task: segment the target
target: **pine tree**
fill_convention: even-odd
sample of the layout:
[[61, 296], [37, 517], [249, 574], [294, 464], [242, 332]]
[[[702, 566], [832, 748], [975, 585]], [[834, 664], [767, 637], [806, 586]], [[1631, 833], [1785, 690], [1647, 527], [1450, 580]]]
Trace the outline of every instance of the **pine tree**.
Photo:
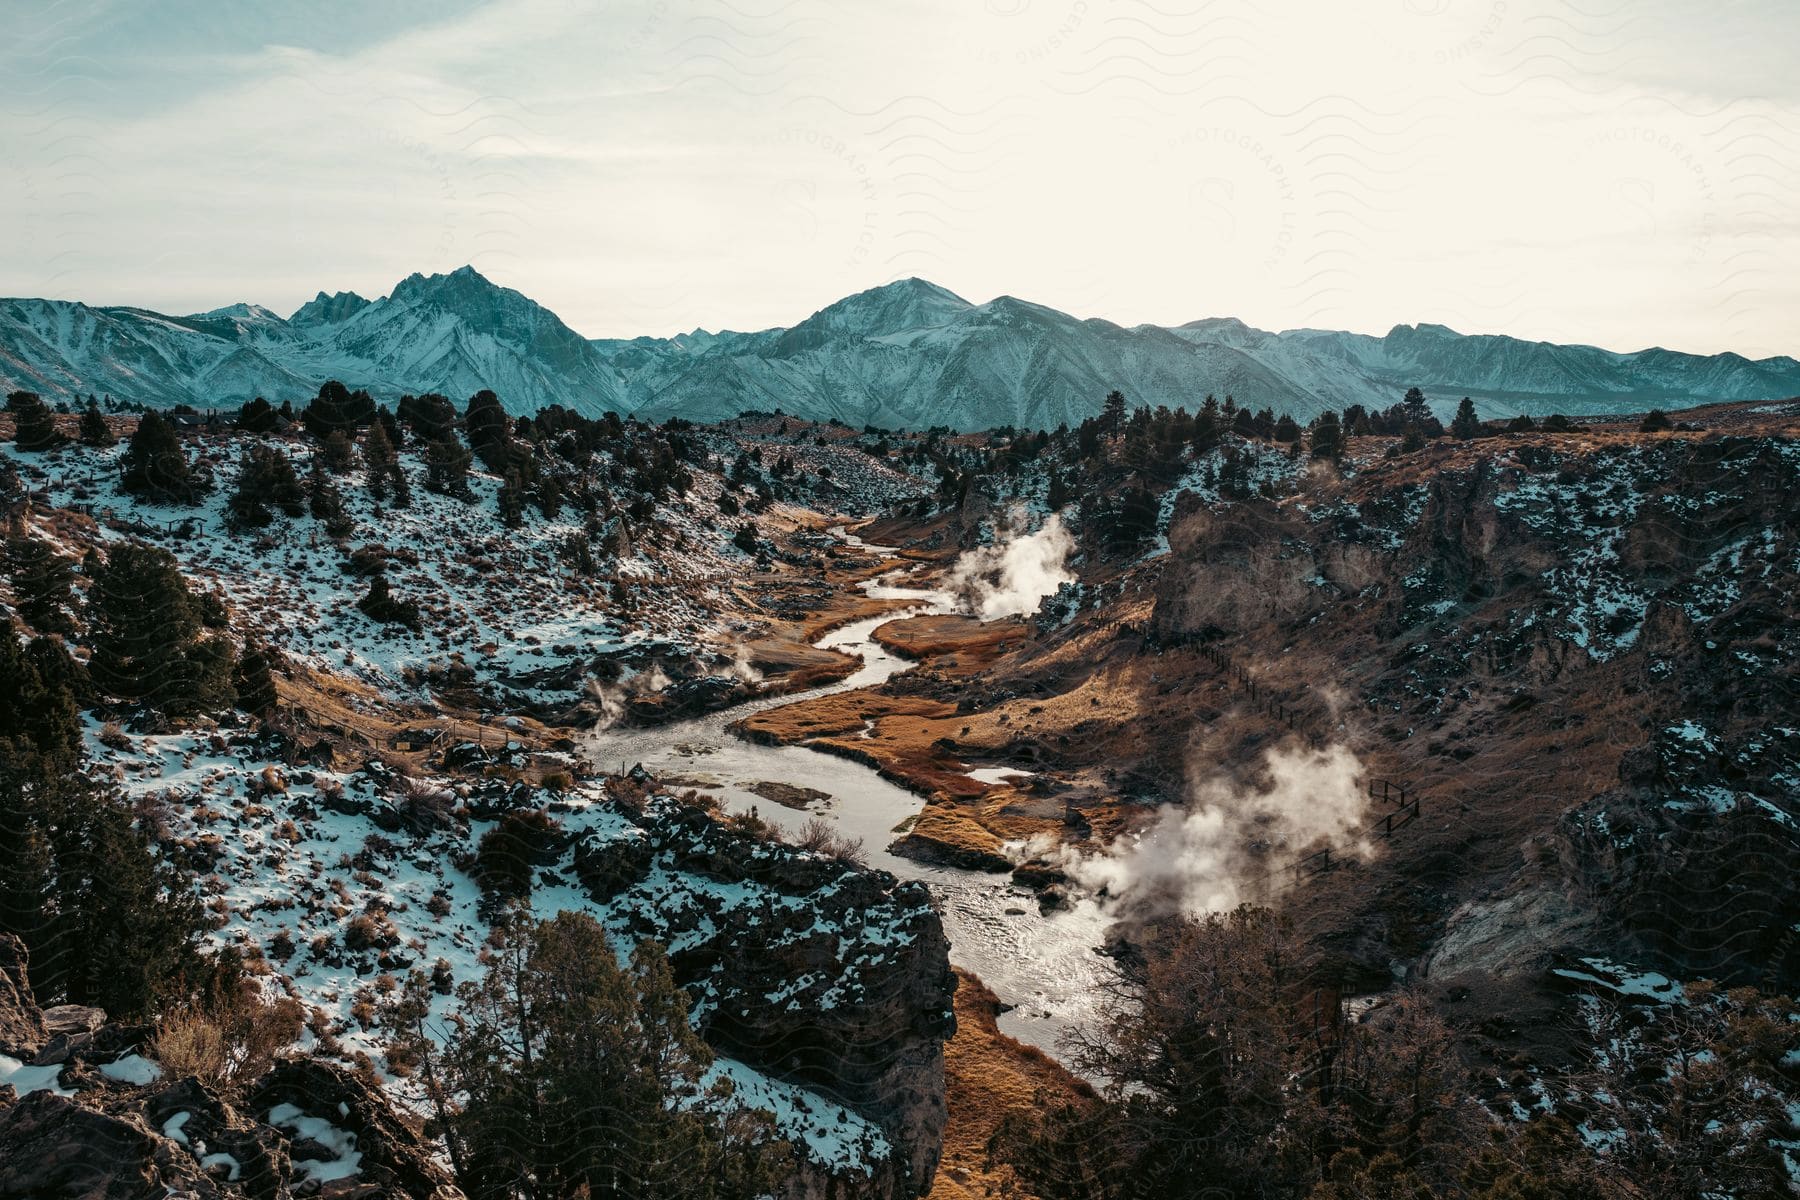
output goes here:
[[358, 603], [358, 607], [363, 613], [379, 623], [400, 625], [417, 633], [422, 628], [422, 616], [417, 602], [410, 599], [400, 599], [393, 594], [384, 574], [377, 573], [372, 579], [369, 590]]
[[301, 420], [308, 433], [317, 438], [323, 439], [334, 433], [353, 434], [357, 428], [375, 419], [375, 406], [372, 399], [366, 391], [359, 390], [353, 393], [337, 380], [330, 380], [322, 385], [318, 395], [301, 414]]
[[1416, 386], [1411, 386], [1403, 395], [1401, 406], [1404, 418], [1416, 422], [1422, 422], [1430, 416], [1429, 404], [1422, 390]]
[[0, 764], [40, 761], [50, 770], [71, 770], [80, 756], [82, 734], [77, 697], [71, 683], [81, 670], [62, 645], [48, 638], [37, 638], [28, 644], [22, 641], [23, 632], [11, 617], [0, 617]]
[[1219, 407], [1217, 401], [1209, 393], [1194, 421], [1191, 441], [1195, 455], [1200, 456], [1207, 454], [1217, 446], [1220, 438]]
[[271, 670], [270, 655], [259, 643], [247, 640], [238, 659], [233, 678], [234, 687], [237, 695], [237, 707], [242, 711], [257, 717], [265, 717], [275, 709], [279, 699]]
[[334, 475], [344, 475], [353, 469], [355, 462], [355, 448], [347, 434], [342, 429], [334, 429], [322, 437], [315, 455], [315, 461], [322, 461], [325, 469]]
[[35, 392], [15, 391], [8, 394], [6, 408], [13, 415], [15, 423], [14, 441], [21, 451], [42, 452], [62, 445], [68, 440], [57, 428], [54, 414]]
[[122, 490], [155, 504], [194, 505], [206, 491], [204, 479], [189, 462], [171, 425], [155, 411], [143, 415], [120, 459]]
[[472, 396], [468, 403], [464, 420], [469, 447], [488, 469], [496, 474], [502, 474], [507, 466], [508, 436], [508, 418], [496, 394], [490, 390], [483, 389]]
[[392, 491], [392, 507], [399, 509], [410, 508], [412, 494], [405, 464], [400, 455], [396, 453], [389, 474], [389, 478]]
[[448, 398], [436, 393], [428, 393], [420, 396], [403, 396], [398, 404], [397, 419], [412, 430], [416, 439], [426, 443], [453, 440], [457, 413]]
[[473, 1197], [589, 1195], [610, 1198], [681, 1196], [690, 1200], [723, 1200], [775, 1192], [790, 1158], [766, 1116], [719, 1117], [696, 1103], [713, 1055], [687, 1021], [688, 1004], [659, 945], [641, 942], [622, 967], [601, 925], [585, 914], [566, 912], [536, 925], [519, 918], [506, 922], [485, 978], [461, 987], [454, 1036], [440, 1045], [426, 1030], [432, 996], [429, 978], [419, 971], [410, 979], [395, 1023], [403, 1028], [402, 1043], [423, 1063], [419, 1075], [462, 1189]]
[[444, 440], [429, 442], [426, 452], [427, 467], [426, 488], [433, 492], [466, 498], [470, 496], [467, 477], [472, 457], [453, 436]]
[[338, 540], [348, 537], [354, 530], [354, 522], [346, 508], [343, 496], [333, 476], [327, 469], [324, 453], [314, 453], [308, 484], [311, 515], [322, 523], [328, 536]]
[[116, 443], [116, 439], [100, 410], [97, 401], [90, 396], [79, 423], [79, 438], [83, 444], [94, 447], [106, 447]]
[[1311, 453], [1313, 458], [1335, 462], [1340, 459], [1344, 448], [1343, 430], [1337, 412], [1328, 409], [1318, 417], [1312, 429]]
[[1102, 427], [1107, 434], [1116, 434], [1123, 425], [1126, 416], [1127, 400], [1122, 392], [1116, 389], [1109, 392], [1105, 398], [1101, 416]]
[[161, 1000], [180, 994], [204, 976], [207, 966], [198, 949], [205, 923], [192, 882], [157, 858], [137, 828], [123, 796], [104, 788], [79, 769], [8, 759], [0, 762], [0, 832], [9, 851], [0, 857], [0, 931], [20, 936], [30, 957], [33, 989], [40, 1004], [76, 1003], [98, 1005], [114, 1017], [128, 1020], [152, 1015]]
[[75, 574], [73, 561], [57, 554], [48, 542], [25, 534], [6, 539], [6, 564], [18, 613], [33, 628], [42, 633], [72, 634], [77, 630], [72, 615], [77, 606], [71, 587]]
[[379, 420], [371, 425], [364, 441], [363, 454], [366, 473], [366, 484], [370, 497], [378, 501], [385, 500], [390, 486], [390, 479], [397, 466], [397, 455], [384, 424]]
[[1451, 432], [1458, 440], [1468, 441], [1481, 435], [1482, 427], [1471, 398], [1465, 396], [1460, 402], [1452, 421]]
[[95, 686], [103, 693], [178, 717], [217, 711], [233, 703], [231, 649], [221, 638], [203, 638], [202, 601], [190, 591], [172, 555], [158, 548], [130, 542], [113, 546], [104, 565], [96, 570], [88, 597], [93, 649], [90, 668]]
[[276, 411], [266, 400], [259, 396], [247, 402], [241, 407], [238, 418], [239, 427], [249, 433], [262, 434], [273, 432], [276, 427], [278, 418]]
[[253, 445], [241, 455], [236, 487], [227, 502], [227, 511], [232, 524], [241, 528], [256, 528], [268, 525], [272, 519], [271, 504], [290, 517], [300, 516], [305, 510], [305, 492], [287, 455], [273, 446]]

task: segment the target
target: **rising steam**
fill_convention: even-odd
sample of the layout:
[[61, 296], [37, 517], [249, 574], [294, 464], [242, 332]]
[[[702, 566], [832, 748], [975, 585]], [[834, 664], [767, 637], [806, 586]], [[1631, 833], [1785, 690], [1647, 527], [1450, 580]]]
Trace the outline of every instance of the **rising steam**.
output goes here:
[[1218, 779], [1199, 786], [1187, 808], [1163, 810], [1148, 830], [1097, 855], [1083, 855], [1065, 848], [1060, 853], [1060, 866], [1075, 882], [1139, 911], [1200, 913], [1223, 911], [1265, 897], [1291, 879], [1299, 858], [1323, 847], [1365, 858], [1373, 852], [1362, 832], [1366, 809], [1360, 762], [1346, 746], [1323, 749], [1284, 747], [1267, 752], [1263, 783], [1249, 788]]
[[1066, 563], [1075, 543], [1058, 515], [1052, 515], [1036, 533], [1022, 532], [1023, 514], [1014, 513], [1014, 532], [999, 544], [974, 548], [961, 555], [947, 577], [946, 586], [983, 620], [994, 620], [1008, 616], [1028, 616], [1036, 612], [1044, 599], [1075, 578]]

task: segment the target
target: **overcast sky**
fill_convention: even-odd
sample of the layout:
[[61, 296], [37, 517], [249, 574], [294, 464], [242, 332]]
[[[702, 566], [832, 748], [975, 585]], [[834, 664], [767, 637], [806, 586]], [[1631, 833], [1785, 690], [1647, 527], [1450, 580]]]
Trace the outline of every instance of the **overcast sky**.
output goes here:
[[789, 324], [841, 295], [906, 275], [926, 276], [977, 302], [1005, 293], [1128, 324], [1232, 315], [1266, 328], [1313, 326], [1381, 332], [1401, 321], [1609, 346], [1800, 355], [1800, 4], [1785, 0], [1696, 5], [1675, 0], [1367, 0], [1305, 3], [1180, 0], [685, 0], [197, 4], [71, 0], [9, 5], [0, 61], [0, 292], [192, 312], [246, 299], [286, 313], [321, 289], [383, 295], [405, 274], [468, 264], [544, 303], [589, 337]]

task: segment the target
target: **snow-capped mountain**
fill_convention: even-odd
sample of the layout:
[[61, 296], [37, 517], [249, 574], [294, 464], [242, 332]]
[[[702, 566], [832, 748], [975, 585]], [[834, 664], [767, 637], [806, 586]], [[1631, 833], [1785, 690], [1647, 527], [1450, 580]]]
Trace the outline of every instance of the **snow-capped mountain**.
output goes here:
[[253, 396], [303, 401], [331, 377], [391, 400], [403, 393], [439, 392], [460, 401], [481, 387], [493, 388], [514, 412], [531, 412], [555, 402], [590, 414], [627, 408], [616, 372], [596, 348], [541, 305], [464, 267], [446, 275], [411, 275], [380, 300], [370, 301], [354, 293], [320, 294], [285, 320], [261, 305], [241, 304], [179, 318], [131, 308], [97, 308], [74, 302], [22, 299], [0, 301], [0, 386], [36, 391], [54, 401], [96, 393], [152, 405], [236, 406]]
[[1121, 388], [1134, 404], [1195, 407], [1208, 392], [1303, 418], [1352, 404], [1386, 408], [1410, 386], [1420, 386], [1445, 415], [1467, 394], [1484, 416], [1623, 411], [1800, 395], [1800, 364], [1789, 356], [1753, 361], [1736, 354], [1688, 355], [1658, 348], [1629, 353], [1487, 335], [1463, 335], [1437, 324], [1399, 325], [1383, 337], [1310, 328], [1268, 333], [1231, 318], [1203, 319], [1172, 328], [1083, 319], [1006, 295], [978, 305], [923, 279], [905, 279], [843, 298], [793, 326], [749, 333], [697, 330], [670, 338], [583, 339], [543, 306], [464, 267], [446, 275], [411, 275], [380, 300], [323, 291], [285, 319], [256, 304], [239, 304], [185, 317], [51, 300], [0, 300], [0, 387], [31, 389], [57, 401], [98, 393], [154, 405], [234, 406], [253, 396], [302, 400], [330, 377], [390, 400], [406, 392], [441, 392], [459, 401], [487, 386], [516, 414], [557, 403], [589, 413], [611, 410], [712, 421], [753, 409], [898, 427], [1054, 426], [1096, 413], [1107, 391]]

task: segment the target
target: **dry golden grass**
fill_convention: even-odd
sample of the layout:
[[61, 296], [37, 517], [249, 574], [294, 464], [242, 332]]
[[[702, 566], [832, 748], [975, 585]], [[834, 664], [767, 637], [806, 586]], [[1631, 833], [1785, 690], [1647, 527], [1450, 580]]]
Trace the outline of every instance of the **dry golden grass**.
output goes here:
[[955, 999], [958, 1032], [944, 1048], [948, 1113], [943, 1156], [929, 1200], [966, 1200], [1005, 1195], [1017, 1200], [1032, 1200], [1033, 1194], [1021, 1186], [1009, 1166], [988, 1166], [987, 1143], [1002, 1120], [1011, 1113], [1035, 1108], [1040, 1089], [1058, 1098], [1092, 1095], [1089, 1087], [1039, 1050], [1004, 1035], [997, 1026], [998, 999], [978, 978], [958, 969], [959, 984]]
[[[873, 640], [895, 654], [914, 660], [952, 656], [956, 659], [954, 670], [966, 673], [985, 667], [1007, 651], [1015, 649], [1033, 637], [1033, 629], [1017, 617], [987, 623], [962, 614], [933, 614], [900, 619], [880, 626], [872, 633]], [[938, 669], [948, 669], [948, 664], [939, 662]]]

